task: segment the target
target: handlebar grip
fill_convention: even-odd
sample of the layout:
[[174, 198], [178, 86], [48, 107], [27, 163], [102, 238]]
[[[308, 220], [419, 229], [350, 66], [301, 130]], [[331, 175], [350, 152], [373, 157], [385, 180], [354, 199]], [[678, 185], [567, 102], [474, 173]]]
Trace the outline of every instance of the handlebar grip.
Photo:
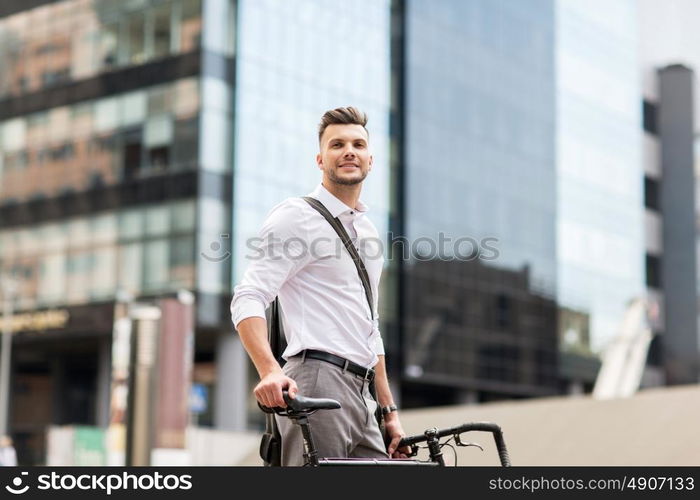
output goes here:
[[[492, 433], [496, 446], [501, 464], [503, 467], [507, 467], [511, 466], [511, 463], [503, 435], [502, 429], [497, 424], [489, 422], [476, 422], [478, 423], [466, 424], [460, 427], [464, 429], [484, 431]], [[456, 428], [447, 430], [445, 435], [452, 434], [454, 430], [459, 430], [460, 426]]]
[[510, 467], [511, 463], [502, 432], [499, 427], [499, 429], [493, 433], [500, 460], [503, 467]]

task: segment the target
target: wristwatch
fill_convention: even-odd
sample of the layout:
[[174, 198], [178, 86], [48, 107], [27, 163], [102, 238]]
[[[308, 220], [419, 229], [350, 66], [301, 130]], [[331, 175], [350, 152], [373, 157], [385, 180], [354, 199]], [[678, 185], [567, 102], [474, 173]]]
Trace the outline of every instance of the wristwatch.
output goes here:
[[398, 410], [397, 406], [393, 404], [392, 405], [386, 406], [381, 408], [382, 415], [386, 415], [390, 413]]

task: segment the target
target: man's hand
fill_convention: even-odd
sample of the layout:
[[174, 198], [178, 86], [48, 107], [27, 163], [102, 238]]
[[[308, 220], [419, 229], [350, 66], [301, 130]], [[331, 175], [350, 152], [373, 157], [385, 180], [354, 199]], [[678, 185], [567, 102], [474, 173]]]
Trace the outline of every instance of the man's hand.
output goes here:
[[397, 449], [399, 443], [402, 438], [406, 436], [399, 419], [398, 413], [395, 411], [385, 415], [385, 430], [390, 442], [386, 449], [391, 458], [407, 458], [407, 454], [411, 452], [410, 447], [407, 446]]
[[290, 398], [293, 398], [297, 395], [298, 389], [295, 381], [286, 375], [280, 370], [275, 370], [264, 376], [254, 389], [254, 393], [259, 403], [270, 408], [277, 407], [283, 408], [287, 406], [283, 398], [282, 390], [287, 388]]

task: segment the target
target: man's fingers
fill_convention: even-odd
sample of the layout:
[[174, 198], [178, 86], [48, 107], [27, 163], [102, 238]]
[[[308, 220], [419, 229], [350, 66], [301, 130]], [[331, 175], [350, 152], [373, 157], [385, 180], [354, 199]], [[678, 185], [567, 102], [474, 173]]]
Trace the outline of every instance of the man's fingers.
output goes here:
[[401, 436], [395, 436], [391, 441], [389, 445], [388, 450], [389, 455], [393, 455], [401, 439]]
[[285, 407], [286, 405], [282, 396], [281, 385], [267, 384], [255, 390], [256, 397], [261, 404], [270, 408], [279, 407]]
[[266, 391], [261, 388], [256, 392], [256, 397], [260, 403], [264, 406], [271, 408], [274, 407], [267, 394], [266, 395]]
[[298, 388], [295, 381], [290, 378], [280, 374], [264, 378], [254, 390], [255, 398], [263, 405], [269, 407], [279, 407], [284, 408], [287, 406], [283, 395], [283, 389], [288, 391], [291, 398], [294, 398], [298, 392]]
[[298, 388], [296, 382], [292, 379], [288, 379], [289, 381], [288, 393], [290, 397], [290, 398], [294, 399], [296, 396], [298, 392]]
[[284, 408], [287, 406], [284, 400], [282, 392], [282, 385], [273, 385], [271, 389], [272, 396], [275, 402], [275, 406]]
[[261, 387], [257, 386], [254, 390], [254, 393], [257, 400], [262, 406], [270, 407], [264, 393], [261, 388]]

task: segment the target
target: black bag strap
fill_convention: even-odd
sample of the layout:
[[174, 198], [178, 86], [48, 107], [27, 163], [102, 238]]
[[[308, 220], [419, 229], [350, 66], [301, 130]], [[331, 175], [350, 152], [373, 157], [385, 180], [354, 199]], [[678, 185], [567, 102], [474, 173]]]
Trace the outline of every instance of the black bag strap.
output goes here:
[[[281, 466], [281, 435], [274, 414], [269, 414], [265, 413], [265, 432], [262, 437], [259, 452], [265, 466], [270, 467]], [[269, 309], [268, 332], [268, 339], [272, 353], [275, 358], [282, 367], [286, 361], [281, 357], [286, 347], [286, 342], [282, 330], [280, 307], [278, 296], [271, 304]]]
[[323, 216], [329, 223], [337, 233], [354, 262], [356, 266], [358, 274], [363, 285], [370, 310], [372, 319], [374, 320], [373, 296], [371, 288], [369, 277], [365, 266], [357, 250], [354, 246], [342, 223], [337, 217], [333, 217], [326, 207], [318, 200], [308, 196], [302, 198]]
[[268, 338], [271, 350], [275, 358], [282, 367], [286, 361], [282, 358], [282, 354], [286, 348], [286, 340], [283, 334], [282, 329], [280, 306], [278, 297], [277, 296], [270, 306], [268, 333]]

